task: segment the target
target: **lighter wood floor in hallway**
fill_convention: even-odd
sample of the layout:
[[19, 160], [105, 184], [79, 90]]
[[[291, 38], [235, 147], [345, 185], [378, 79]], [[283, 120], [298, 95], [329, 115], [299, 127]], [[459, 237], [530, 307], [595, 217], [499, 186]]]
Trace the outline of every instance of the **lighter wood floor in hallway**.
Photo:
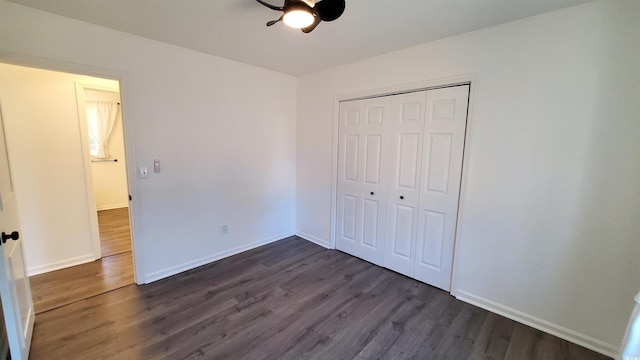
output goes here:
[[102, 254], [102, 258], [92, 262], [30, 277], [31, 288], [36, 314], [44, 312], [119, 288], [129, 285], [134, 283], [133, 272], [133, 261], [132, 257], [128, 208], [99, 211], [98, 215]]
[[130, 222], [128, 208], [119, 208], [117, 209], [98, 211], [98, 217], [100, 237], [101, 242], [102, 256], [105, 257], [130, 252], [132, 251], [130, 232]]

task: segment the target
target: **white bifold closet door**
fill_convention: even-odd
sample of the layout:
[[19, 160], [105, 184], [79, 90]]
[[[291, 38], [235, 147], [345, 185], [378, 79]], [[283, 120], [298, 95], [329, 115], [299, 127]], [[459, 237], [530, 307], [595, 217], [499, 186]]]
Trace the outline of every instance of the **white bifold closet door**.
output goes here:
[[413, 277], [427, 283], [446, 290], [450, 290], [455, 237], [460, 190], [469, 93], [469, 85], [431, 90], [427, 92], [423, 155], [423, 175], [421, 186], [418, 221], [418, 228], [415, 265]]
[[341, 102], [340, 109], [336, 243], [337, 249], [449, 291], [450, 286], [467, 114], [469, 86], [465, 85], [369, 99]]
[[340, 107], [340, 125], [337, 212], [336, 230], [338, 249], [378, 265], [383, 266], [384, 248], [385, 216], [387, 197], [387, 160], [383, 155], [388, 152], [386, 141], [390, 116], [389, 106], [390, 97], [376, 98], [342, 103]]
[[388, 139], [390, 150], [386, 155], [389, 157], [391, 165], [387, 174], [390, 179], [386, 221], [387, 229], [385, 239], [384, 266], [388, 268], [408, 276], [413, 276], [416, 237], [417, 233], [416, 229], [419, 204], [424, 122], [426, 91], [392, 96], [390, 131]]

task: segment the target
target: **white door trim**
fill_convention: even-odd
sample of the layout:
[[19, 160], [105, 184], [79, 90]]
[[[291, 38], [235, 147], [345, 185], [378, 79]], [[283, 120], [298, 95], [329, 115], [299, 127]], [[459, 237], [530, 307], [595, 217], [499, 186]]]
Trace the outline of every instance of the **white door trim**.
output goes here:
[[467, 120], [463, 156], [462, 175], [454, 244], [454, 253], [451, 284], [451, 294], [456, 297], [457, 291], [456, 273], [458, 269], [457, 254], [459, 246], [460, 230], [463, 219], [463, 212], [465, 200], [465, 194], [468, 187], [468, 166], [471, 137], [471, 126], [478, 82], [478, 73], [472, 73], [393, 86], [338, 95], [334, 96], [333, 107], [332, 152], [332, 168], [330, 234], [330, 249], [336, 249], [337, 194], [338, 170], [338, 148], [339, 134], [340, 102], [344, 101], [391, 95], [459, 85], [470, 85]]
[[[128, 72], [122, 70], [102, 68], [89, 65], [75, 63], [17, 53], [7, 52], [0, 51], [0, 62], [21, 66], [25, 66], [47, 70], [63, 72], [97, 77], [119, 81], [120, 87], [121, 108], [125, 109], [128, 103], [126, 94], [128, 85], [133, 75]], [[134, 142], [135, 137], [133, 122], [123, 116], [122, 119], [123, 125], [125, 152], [125, 156], [129, 161], [126, 162], [127, 182], [129, 193], [134, 200], [129, 202], [130, 223], [131, 229], [131, 235], [134, 275], [134, 279], [135, 283], [140, 285], [145, 283], [142, 277], [144, 266], [141, 256], [136, 256], [140, 248], [136, 243], [136, 227], [137, 219], [141, 219], [136, 202], [138, 192], [138, 180], [136, 176]]]

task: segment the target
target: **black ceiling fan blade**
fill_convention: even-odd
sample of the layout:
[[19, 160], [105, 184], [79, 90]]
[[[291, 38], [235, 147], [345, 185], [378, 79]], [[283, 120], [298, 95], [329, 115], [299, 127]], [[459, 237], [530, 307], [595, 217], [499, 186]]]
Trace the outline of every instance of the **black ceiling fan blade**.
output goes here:
[[315, 17], [314, 15], [314, 22], [310, 25], [304, 28], [301, 28], [302, 32], [307, 33], [309, 33], [315, 29], [322, 20], [316, 15]]
[[255, 0], [264, 6], [269, 8], [273, 10], [279, 11], [283, 11], [284, 10], [284, 6], [280, 7], [270, 4], [262, 0]]
[[314, 11], [317, 15], [322, 21], [331, 21], [335, 20], [340, 17], [343, 13], [346, 5], [344, 0], [321, 0], [314, 5]]
[[283, 19], [283, 16], [282, 16], [276, 20], [272, 20], [266, 23], [266, 26], [269, 27], [277, 23]]

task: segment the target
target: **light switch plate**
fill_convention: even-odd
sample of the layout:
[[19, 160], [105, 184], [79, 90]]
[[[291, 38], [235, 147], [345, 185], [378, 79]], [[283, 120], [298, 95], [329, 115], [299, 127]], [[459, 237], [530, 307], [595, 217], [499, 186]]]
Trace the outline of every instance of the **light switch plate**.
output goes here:
[[143, 178], [147, 178], [149, 177], [148, 168], [146, 167], [140, 167], [139, 169], [140, 177]]

